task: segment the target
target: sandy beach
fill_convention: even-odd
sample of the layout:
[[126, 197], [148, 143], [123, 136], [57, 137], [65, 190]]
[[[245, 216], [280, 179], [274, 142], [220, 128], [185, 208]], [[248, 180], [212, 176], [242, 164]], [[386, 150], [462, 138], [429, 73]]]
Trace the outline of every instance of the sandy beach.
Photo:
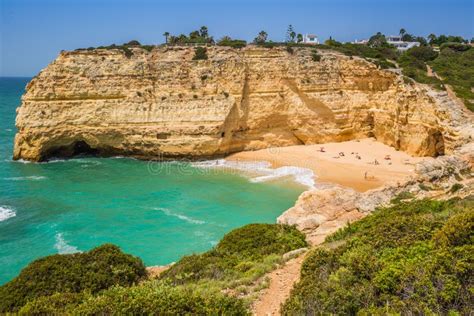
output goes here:
[[373, 139], [370, 138], [345, 142], [270, 148], [254, 151], [242, 152], [231, 155], [225, 159], [232, 161], [267, 161], [275, 168], [286, 166], [292, 166], [311, 169], [315, 175], [316, 183], [333, 183], [352, 188], [360, 192], [376, 188], [389, 183], [396, 183], [405, 179], [414, 173], [415, 164], [425, 159], [434, 159], [425, 157], [413, 157], [404, 152], [398, 151], [391, 147], [378, 142]]

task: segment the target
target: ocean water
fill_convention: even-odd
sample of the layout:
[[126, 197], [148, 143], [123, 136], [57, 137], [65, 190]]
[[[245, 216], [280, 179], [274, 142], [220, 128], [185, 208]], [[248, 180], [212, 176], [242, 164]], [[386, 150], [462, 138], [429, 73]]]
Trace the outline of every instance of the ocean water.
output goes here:
[[15, 162], [11, 160], [15, 131], [15, 109], [20, 103], [20, 98], [29, 79], [25, 78], [0, 78], [0, 284], [9, 281], [32, 260], [49, 254], [85, 251], [104, 243], [118, 244], [124, 251], [141, 257], [147, 265], [162, 265], [176, 261], [183, 255], [205, 251], [213, 247], [224, 234], [237, 227], [256, 222], [273, 223], [282, 212], [293, 205], [299, 194], [312, 184], [311, 175], [306, 171], [289, 168], [271, 169], [265, 164], [231, 164], [221, 160], [196, 163], [157, 163], [124, 158], [100, 158], [86, 157], [40, 163]]

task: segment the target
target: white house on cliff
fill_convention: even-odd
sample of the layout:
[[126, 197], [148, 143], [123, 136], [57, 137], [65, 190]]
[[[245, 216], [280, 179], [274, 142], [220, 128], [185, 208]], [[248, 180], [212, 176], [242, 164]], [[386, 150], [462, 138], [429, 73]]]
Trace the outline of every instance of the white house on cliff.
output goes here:
[[319, 44], [319, 41], [317, 36], [313, 34], [307, 34], [303, 35], [303, 43], [308, 44]]

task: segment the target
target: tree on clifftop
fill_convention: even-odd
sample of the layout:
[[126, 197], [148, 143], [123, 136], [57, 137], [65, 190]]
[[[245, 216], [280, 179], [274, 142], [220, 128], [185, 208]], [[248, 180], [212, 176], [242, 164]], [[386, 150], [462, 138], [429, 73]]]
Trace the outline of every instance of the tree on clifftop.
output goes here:
[[290, 24], [288, 27], [285, 40], [287, 43], [292, 42], [294, 42], [296, 35], [296, 34], [294, 30], [292, 25]]
[[265, 43], [267, 39], [268, 34], [264, 31], [260, 31], [256, 38], [254, 39], [254, 43], [259, 44]]
[[385, 47], [389, 46], [384, 35], [380, 32], [377, 32], [376, 34], [371, 37], [370, 38], [368, 44], [371, 47]]
[[206, 26], [202, 26], [199, 31], [200, 36], [204, 38], [208, 38], [208, 28]]
[[298, 33], [297, 36], [297, 42], [299, 43], [303, 42], [303, 35], [300, 33]]
[[168, 39], [170, 35], [170, 33], [169, 32], [165, 32], [164, 31], [163, 36], [165, 36], [165, 43], [168, 44]]

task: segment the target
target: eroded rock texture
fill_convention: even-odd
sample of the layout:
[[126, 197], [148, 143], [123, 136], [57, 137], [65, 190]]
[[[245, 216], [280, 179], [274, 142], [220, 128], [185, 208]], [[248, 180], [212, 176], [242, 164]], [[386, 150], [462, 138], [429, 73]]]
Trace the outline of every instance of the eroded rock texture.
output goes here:
[[452, 109], [452, 104], [443, 93], [429, 92], [419, 85], [404, 82], [403, 78], [393, 72], [378, 70], [375, 65], [356, 57], [351, 58], [329, 51], [319, 51], [323, 58], [318, 62], [312, 61], [310, 48], [297, 48], [292, 55], [283, 48], [269, 48], [248, 47], [240, 50], [220, 47], [208, 47], [209, 60], [193, 61], [194, 49], [181, 47], [170, 48], [160, 47], [148, 52], [139, 48], [132, 48], [133, 56], [127, 57], [121, 50], [101, 50], [64, 52], [28, 84], [16, 120], [18, 131], [15, 141], [14, 158], [37, 161], [56, 156], [70, 156], [81, 153], [92, 153], [100, 155], [126, 155], [149, 159], [160, 157], [178, 158], [187, 157], [215, 157], [238, 151], [259, 149], [267, 147], [340, 141], [371, 136], [384, 143], [416, 155], [437, 155], [451, 152], [462, 140], [455, 123], [461, 113]]

